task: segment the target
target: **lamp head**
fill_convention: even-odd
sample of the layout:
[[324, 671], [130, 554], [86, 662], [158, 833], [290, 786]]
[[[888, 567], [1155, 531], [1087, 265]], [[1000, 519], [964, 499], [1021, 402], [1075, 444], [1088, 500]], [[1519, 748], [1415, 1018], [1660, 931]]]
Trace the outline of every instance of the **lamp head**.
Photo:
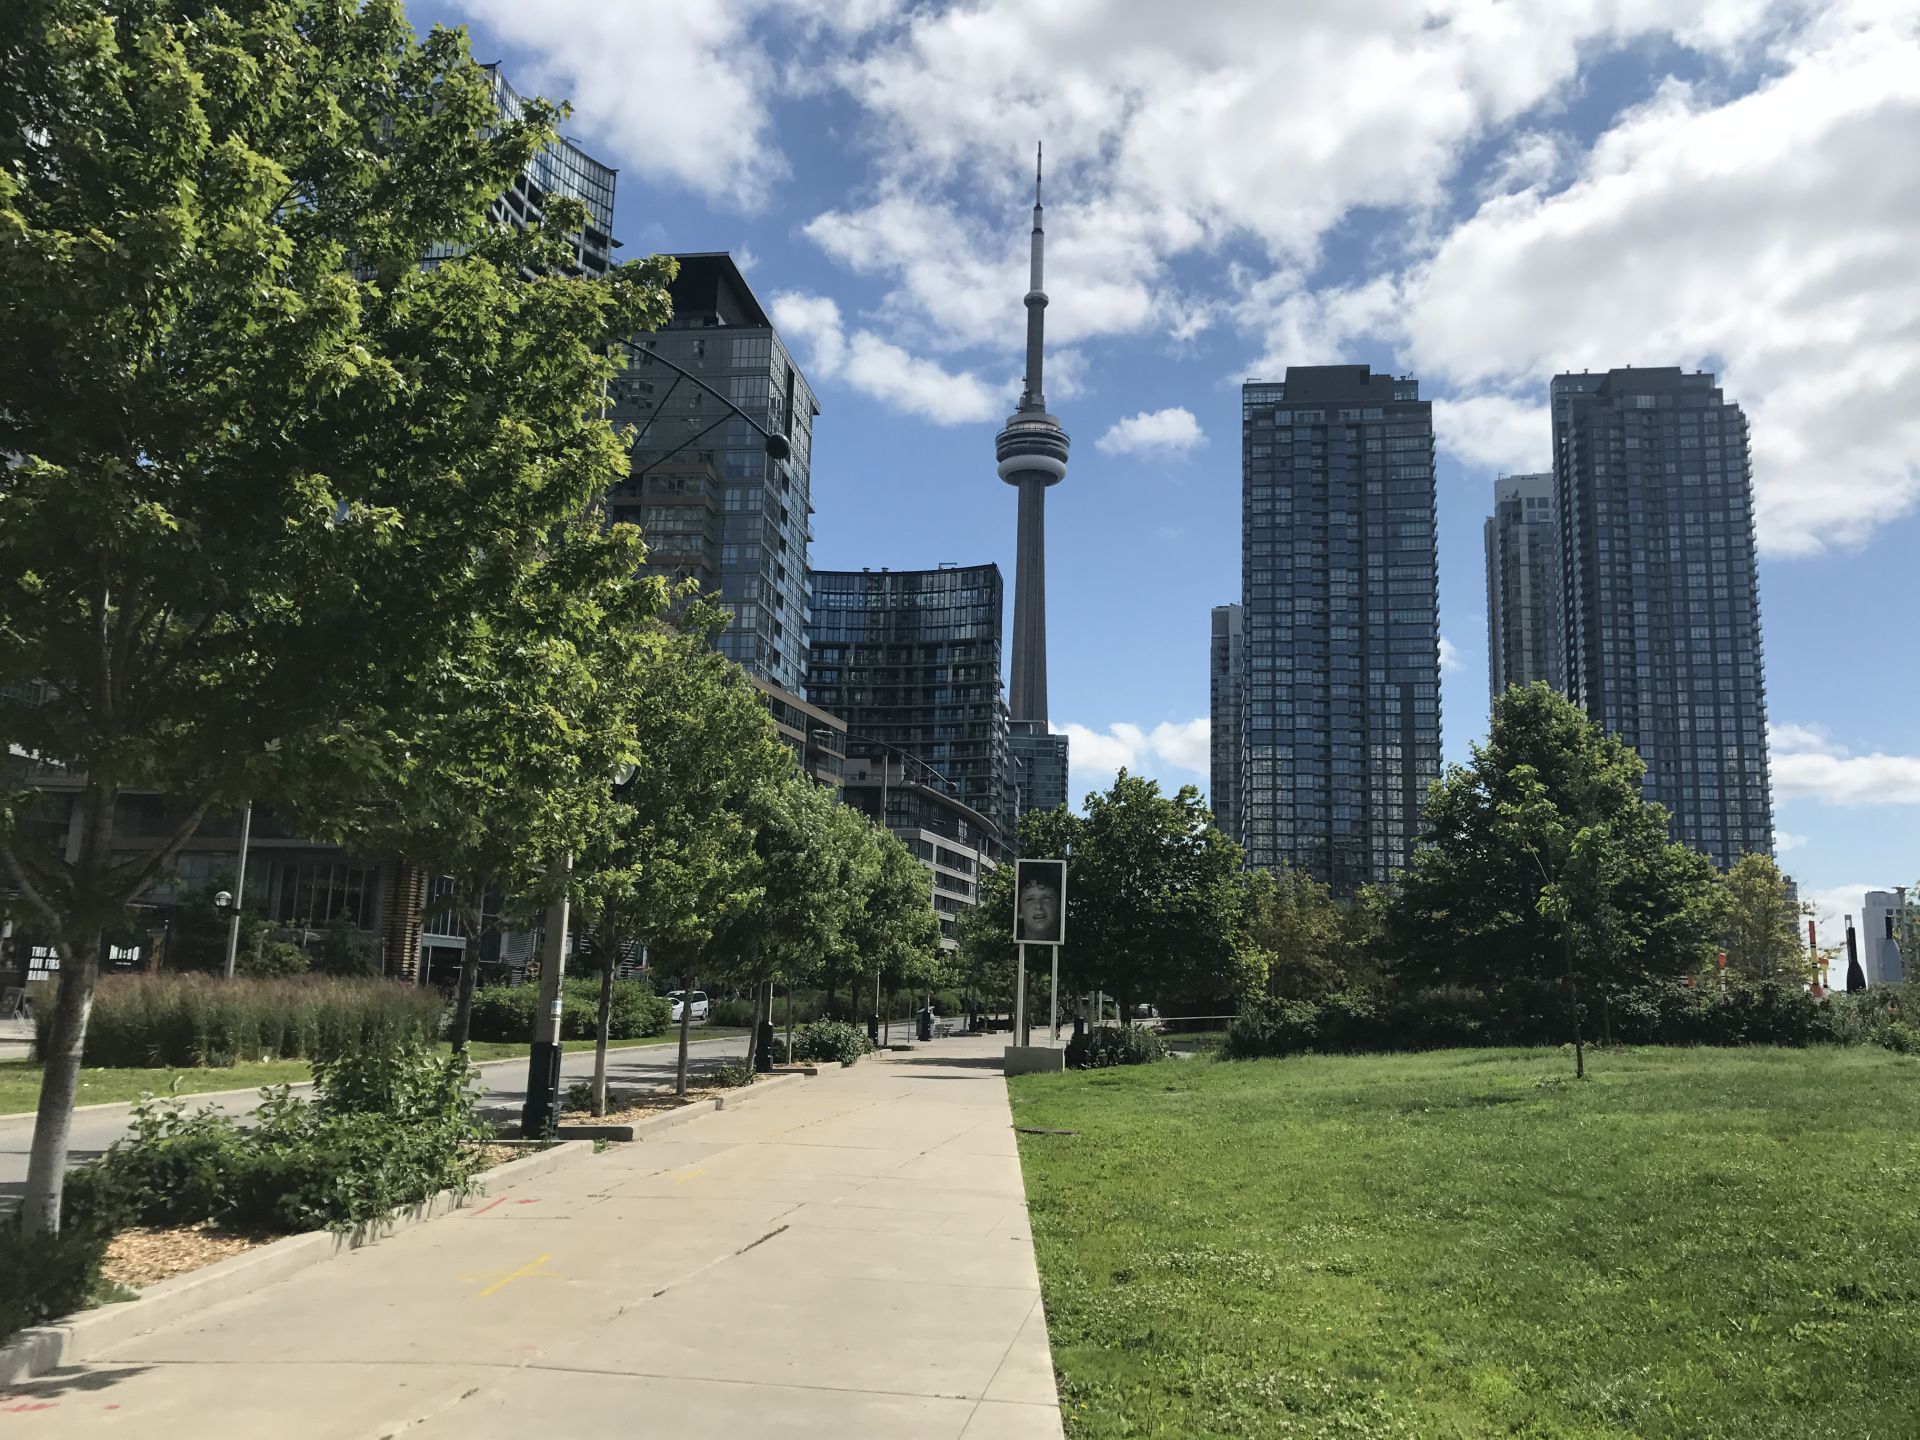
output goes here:
[[214, 900], [216, 907], [224, 910], [232, 905], [232, 896], [230, 892], [223, 890], [216, 893]]
[[784, 461], [791, 456], [791, 446], [787, 438], [779, 432], [771, 432], [767, 435], [765, 448], [766, 454], [775, 461]]

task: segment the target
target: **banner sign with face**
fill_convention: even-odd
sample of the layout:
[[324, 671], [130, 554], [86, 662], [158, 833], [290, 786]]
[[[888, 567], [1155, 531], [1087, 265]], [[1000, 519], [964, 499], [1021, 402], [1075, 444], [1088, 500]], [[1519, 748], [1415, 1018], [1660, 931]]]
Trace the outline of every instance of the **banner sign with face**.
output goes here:
[[1064, 943], [1065, 911], [1066, 861], [1058, 859], [1023, 859], [1016, 861], [1016, 893], [1014, 937], [1017, 942], [1056, 945]]

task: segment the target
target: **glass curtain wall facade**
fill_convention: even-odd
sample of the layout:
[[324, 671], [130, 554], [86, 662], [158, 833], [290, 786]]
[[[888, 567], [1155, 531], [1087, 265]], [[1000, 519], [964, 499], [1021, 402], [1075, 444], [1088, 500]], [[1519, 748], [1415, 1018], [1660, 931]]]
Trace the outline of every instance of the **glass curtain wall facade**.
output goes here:
[[911, 770], [913, 780], [940, 788], [989, 821], [1003, 838], [1012, 818], [1007, 804], [1012, 791], [1007, 724], [1001, 691], [1003, 582], [996, 564], [920, 571], [820, 571], [812, 576], [812, 626], [807, 685], [808, 701], [846, 720], [848, 756], [875, 760], [888, 755]]
[[1661, 367], [1555, 377], [1551, 385], [1557, 480], [1568, 693], [1592, 719], [1636, 749], [1647, 766], [1645, 794], [1672, 812], [1674, 836], [1727, 868], [1743, 853], [1773, 852], [1765, 688], [1747, 420], [1737, 404], [1725, 399], [1712, 374]]
[[1416, 839], [1426, 787], [1441, 773], [1434, 452], [1431, 404], [1420, 399], [1417, 381], [1342, 365], [1288, 368], [1284, 382], [1243, 386], [1243, 590], [1245, 649], [1240, 827], [1251, 866], [1296, 865], [1345, 895], [1406, 865]]
[[1016, 793], [1015, 820], [1029, 810], [1056, 810], [1068, 804], [1069, 741], [1067, 736], [1048, 732], [1042, 722], [1014, 721], [1010, 723], [1009, 750]]
[[1490, 693], [1495, 701], [1511, 686], [1524, 686], [1539, 681], [1564, 691], [1560, 605], [1561, 594], [1554, 475], [1545, 473], [1499, 477], [1496, 481], [1494, 514], [1483, 525], [1487, 581]]
[[1211, 613], [1210, 673], [1210, 804], [1217, 828], [1237, 842], [1241, 841], [1241, 748], [1244, 742], [1241, 691], [1244, 664], [1244, 607], [1240, 605], [1215, 606]]
[[[657, 571], [699, 581], [733, 617], [718, 647], [753, 674], [794, 695], [802, 694], [807, 656], [811, 435], [819, 410], [814, 394], [729, 255], [679, 255], [680, 273], [671, 288], [674, 313], [667, 330], [634, 337], [628, 366], [610, 385], [610, 415], [616, 427], [634, 427], [629, 476], [607, 499], [612, 517], [639, 523]], [[790, 455], [781, 461], [769, 457], [763, 437], [720, 402], [719, 396], [789, 442]], [[697, 385], [662, 361], [698, 377]]]
[[[618, 242], [611, 236], [617, 171], [590, 156], [564, 137], [544, 147], [489, 209], [495, 223], [525, 230], [542, 219], [547, 201], [556, 195], [581, 201], [589, 212], [588, 222], [572, 236], [576, 260], [569, 273], [598, 278], [610, 271]], [[490, 77], [496, 106], [504, 119], [517, 120], [523, 116], [525, 102], [501, 73], [497, 63], [484, 66]], [[428, 265], [458, 253], [457, 246], [439, 245], [428, 252]]]

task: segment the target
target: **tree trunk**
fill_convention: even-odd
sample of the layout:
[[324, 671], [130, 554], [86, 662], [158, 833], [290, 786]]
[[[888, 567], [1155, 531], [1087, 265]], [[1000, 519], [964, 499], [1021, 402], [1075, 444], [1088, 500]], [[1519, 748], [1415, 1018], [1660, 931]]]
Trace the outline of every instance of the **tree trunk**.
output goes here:
[[465, 941], [459, 978], [455, 1013], [450, 1032], [451, 1050], [464, 1053], [468, 1046], [473, 997], [477, 981], [481, 927], [469, 917], [463, 919], [462, 925]]
[[691, 1007], [696, 978], [690, 974], [683, 982], [682, 1007], [676, 1077], [676, 1096], [685, 1097], [688, 1089], [689, 1055]]
[[[760, 993], [763, 984], [756, 980], [753, 984], [753, 1010], [747, 1019], [747, 1069], [753, 1069], [753, 1051], [760, 1040]], [[772, 987], [772, 981], [766, 981], [766, 987]], [[768, 1000], [768, 1004], [772, 1004], [772, 1000]]]
[[22, 1204], [24, 1230], [28, 1235], [59, 1232], [66, 1163], [84, 1042], [97, 976], [103, 933], [96, 925], [57, 942], [61, 972], [49, 1035], [31, 1149], [26, 1189]]
[[592, 1084], [591, 1112], [596, 1118], [606, 1114], [607, 1060], [615, 967], [618, 945], [614, 929], [614, 902], [610, 896], [605, 902], [602, 930], [603, 944], [601, 984], [596, 1031], [595, 1056]]
[[1565, 961], [1565, 984], [1568, 995], [1573, 1037], [1576, 1054], [1576, 1079], [1584, 1079], [1584, 1045], [1581, 1026], [1579, 993], [1574, 971], [1571, 929], [1570, 923], [1563, 922], [1563, 937]]

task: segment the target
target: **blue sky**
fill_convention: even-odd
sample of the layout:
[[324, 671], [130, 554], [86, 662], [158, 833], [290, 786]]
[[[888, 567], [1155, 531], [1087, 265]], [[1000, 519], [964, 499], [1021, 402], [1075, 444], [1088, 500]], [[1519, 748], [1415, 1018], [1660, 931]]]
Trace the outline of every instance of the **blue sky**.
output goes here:
[[994, 476], [992, 439], [1019, 386], [1033, 141], [1048, 149], [1049, 402], [1075, 440], [1070, 474], [1048, 499], [1052, 721], [1074, 734], [1075, 791], [1104, 782], [1116, 765], [1205, 786], [1208, 610], [1239, 590], [1238, 382], [1295, 364], [1351, 361], [1418, 375], [1437, 408], [1447, 756], [1459, 760], [1486, 726], [1486, 644], [1480, 530], [1497, 472], [1547, 468], [1546, 381], [1555, 370], [1672, 363], [1715, 370], [1752, 420], [1777, 817], [1784, 865], [1836, 915], [1863, 889], [1920, 876], [1920, 681], [1911, 646], [1920, 519], [1920, 280], [1911, 255], [1920, 209], [1920, 5], [1913, 0], [1375, 0], [1221, 0], [1181, 7], [1127, 0], [976, 0], [964, 6], [877, 0], [699, 0], [671, 6], [556, 0], [461, 0], [412, 8], [416, 23], [467, 23], [478, 58], [504, 62], [517, 88], [574, 102], [568, 133], [620, 172], [616, 229], [630, 257], [657, 249], [734, 251], [822, 398], [814, 458], [817, 567], [999, 561], [1011, 589], [1015, 496]]

